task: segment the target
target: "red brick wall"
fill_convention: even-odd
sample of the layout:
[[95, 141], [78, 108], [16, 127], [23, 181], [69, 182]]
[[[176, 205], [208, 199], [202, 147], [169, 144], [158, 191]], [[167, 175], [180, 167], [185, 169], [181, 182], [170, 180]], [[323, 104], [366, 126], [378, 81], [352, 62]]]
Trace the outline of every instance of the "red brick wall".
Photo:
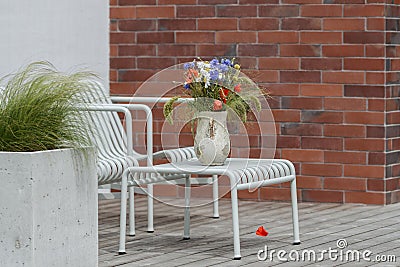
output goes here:
[[[308, 201], [386, 204], [400, 201], [400, 115], [399, 111], [400, 79], [400, 35], [399, 31], [400, 1], [368, 0], [216, 0], [110, 0], [110, 61], [111, 93], [132, 95], [138, 86], [158, 70], [179, 63], [189, 61], [198, 56], [208, 59], [214, 56], [238, 57], [243, 69], [258, 70], [254, 80], [267, 87], [274, 98], [270, 101], [277, 127], [277, 145], [276, 156], [289, 159], [295, 163], [298, 174], [299, 200]], [[285, 200], [289, 198], [288, 184], [281, 187], [266, 188], [252, 193], [240, 192], [241, 198]], [[162, 117], [158, 109], [156, 117], [160, 124]], [[155, 144], [157, 150], [160, 137], [156, 136]]]

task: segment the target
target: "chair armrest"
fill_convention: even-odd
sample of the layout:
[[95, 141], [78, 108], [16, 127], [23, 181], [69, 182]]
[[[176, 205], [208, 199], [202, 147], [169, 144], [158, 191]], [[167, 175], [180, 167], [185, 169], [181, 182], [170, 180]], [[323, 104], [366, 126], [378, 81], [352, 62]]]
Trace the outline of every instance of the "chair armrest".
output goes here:
[[140, 110], [145, 111], [146, 115], [147, 129], [147, 148], [146, 146], [147, 154], [147, 160], [148, 166], [152, 166], [153, 144], [153, 131], [152, 122], [153, 122], [151, 110], [148, 106], [141, 104], [89, 104], [82, 108], [83, 110], [92, 111], [99, 111], [120, 112], [125, 114], [126, 120], [127, 145], [128, 155], [133, 156], [133, 147], [132, 120], [132, 116], [129, 110]]

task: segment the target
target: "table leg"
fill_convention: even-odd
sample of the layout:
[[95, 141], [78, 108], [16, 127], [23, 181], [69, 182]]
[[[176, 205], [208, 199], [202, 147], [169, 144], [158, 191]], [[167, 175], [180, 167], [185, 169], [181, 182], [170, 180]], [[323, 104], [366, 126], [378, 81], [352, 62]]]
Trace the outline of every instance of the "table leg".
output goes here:
[[148, 227], [147, 231], [148, 233], [152, 233], [154, 232], [153, 219], [153, 186], [152, 184], [148, 184], [147, 187], [147, 191], [148, 209]]
[[237, 190], [236, 185], [231, 185], [231, 194], [232, 214], [233, 231], [234, 247], [234, 260], [239, 260], [241, 259], [240, 248], [239, 225], [238, 207]]
[[213, 175], [212, 178], [213, 196], [213, 218], [219, 218], [219, 206], [218, 201], [219, 196], [218, 191], [218, 177], [217, 175]]
[[298, 214], [297, 197], [297, 193], [296, 178], [294, 178], [291, 182], [291, 196], [292, 208], [292, 212], [293, 228], [294, 240], [293, 244], [295, 245], [299, 245], [301, 242], [300, 243], [299, 230]]
[[185, 201], [184, 220], [184, 232], [183, 239], [186, 240], [190, 239], [190, 192], [191, 188], [190, 181], [190, 176], [188, 176], [185, 180]]

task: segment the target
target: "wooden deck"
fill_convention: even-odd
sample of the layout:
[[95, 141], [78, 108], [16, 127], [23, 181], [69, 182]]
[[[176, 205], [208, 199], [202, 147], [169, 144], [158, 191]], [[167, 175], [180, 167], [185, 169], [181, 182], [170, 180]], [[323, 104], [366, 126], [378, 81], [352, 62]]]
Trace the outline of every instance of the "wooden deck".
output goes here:
[[[140, 197], [136, 200], [137, 210], [136, 216], [137, 220], [136, 236], [127, 238], [127, 255], [117, 255], [119, 214], [119, 200], [100, 200], [99, 205], [99, 266], [285, 266], [400, 266], [400, 203], [387, 206], [375, 206], [343, 204], [299, 203], [300, 233], [302, 244], [298, 246], [291, 245], [292, 234], [291, 208], [289, 203], [275, 202], [261, 202], [239, 201], [240, 232], [242, 260], [233, 261], [233, 245], [230, 200], [226, 199], [220, 200], [220, 219], [212, 219], [212, 205], [198, 207], [191, 210], [191, 240], [182, 240], [183, 228], [183, 209], [155, 201], [154, 217], [155, 233], [146, 233], [146, 198]], [[291, 250], [297, 250], [301, 255], [306, 250], [314, 250], [319, 259], [321, 250], [336, 249], [342, 251], [343, 259], [333, 260], [324, 252], [324, 261], [313, 262], [306, 257], [306, 261], [294, 261], [288, 262], [280, 261], [275, 252], [273, 262], [269, 258], [261, 262], [257, 256], [258, 250], [263, 250], [267, 245], [269, 250], [285, 250], [288, 254], [282, 256], [288, 258], [289, 254], [296, 256]], [[370, 262], [364, 260], [348, 263], [345, 254], [348, 250], [371, 251]], [[379, 263], [374, 260], [377, 255], [390, 257], [394, 254], [396, 262]], [[262, 224], [269, 233], [267, 237], [255, 236], [255, 232]], [[347, 247], [341, 250], [337, 246], [338, 239], [346, 239]], [[167, 202], [174, 203], [175, 199]]]

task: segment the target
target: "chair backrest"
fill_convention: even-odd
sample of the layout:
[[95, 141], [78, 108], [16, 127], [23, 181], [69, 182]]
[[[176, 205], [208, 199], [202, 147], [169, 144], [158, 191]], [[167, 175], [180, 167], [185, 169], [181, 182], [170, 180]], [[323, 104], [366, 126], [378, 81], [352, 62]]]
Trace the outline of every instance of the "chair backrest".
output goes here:
[[[91, 126], [91, 137], [92, 143], [96, 146], [98, 155], [97, 170], [99, 180], [99, 184], [107, 184], [119, 179], [122, 174], [124, 168], [135, 165], [136, 163], [134, 159], [128, 156], [127, 145], [127, 139], [123, 124], [117, 112], [109, 111], [89, 111], [87, 117]], [[101, 85], [96, 83], [93, 90], [88, 90], [83, 97], [86, 102], [91, 105], [113, 104]]]

